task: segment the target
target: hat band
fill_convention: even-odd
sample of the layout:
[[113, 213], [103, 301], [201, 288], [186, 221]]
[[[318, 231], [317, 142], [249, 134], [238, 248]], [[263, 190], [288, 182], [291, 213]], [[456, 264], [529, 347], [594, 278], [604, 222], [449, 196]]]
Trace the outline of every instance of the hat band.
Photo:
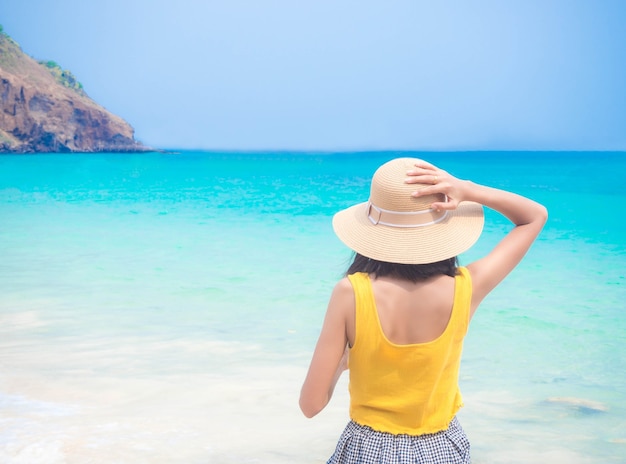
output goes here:
[[381, 225], [393, 227], [406, 228], [419, 227], [433, 225], [443, 220], [447, 215], [447, 211], [437, 211], [431, 208], [427, 210], [414, 212], [402, 212], [387, 210], [376, 206], [368, 201], [366, 212], [369, 220], [375, 225]]

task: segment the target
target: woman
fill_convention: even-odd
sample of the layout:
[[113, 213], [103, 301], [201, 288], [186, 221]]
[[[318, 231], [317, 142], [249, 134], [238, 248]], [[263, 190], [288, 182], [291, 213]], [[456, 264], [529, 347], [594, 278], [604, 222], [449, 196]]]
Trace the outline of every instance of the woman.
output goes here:
[[[329, 463], [469, 463], [469, 442], [455, 416], [462, 404], [458, 381], [462, 345], [470, 320], [480, 303], [521, 260], [546, 223], [547, 211], [543, 206], [519, 195], [458, 179], [431, 164], [418, 159], [400, 158], [383, 164], [373, 176], [369, 200], [337, 213], [333, 220], [334, 233], [357, 254], [344, 278], [338, 282], [332, 293], [321, 332], [300, 397], [300, 406], [306, 417], [313, 417], [325, 407], [342, 372], [350, 367], [350, 420]], [[464, 267], [458, 267], [456, 257], [474, 244], [483, 230], [483, 205], [501, 213], [515, 226], [486, 256]]]

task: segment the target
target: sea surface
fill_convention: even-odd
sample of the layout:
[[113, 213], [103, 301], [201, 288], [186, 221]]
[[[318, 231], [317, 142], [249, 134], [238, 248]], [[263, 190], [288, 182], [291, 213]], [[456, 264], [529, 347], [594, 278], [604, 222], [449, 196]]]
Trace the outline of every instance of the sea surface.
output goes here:
[[[474, 464], [578, 463], [626, 463], [626, 153], [588, 152], [479, 152], [255, 153], [182, 151], [177, 153], [0, 155], [0, 462], [32, 464], [133, 463], [245, 463], [292, 464], [323, 463], [329, 457], [348, 418], [347, 381], [342, 377], [330, 405], [316, 418], [304, 419], [297, 406], [299, 392], [334, 283], [340, 278], [352, 255], [332, 233], [331, 218], [335, 211], [367, 199], [371, 176], [378, 165], [399, 155], [424, 158], [462, 178], [521, 193], [547, 205], [551, 216], [546, 228], [521, 265], [485, 300], [472, 322], [465, 346], [460, 385], [466, 402], [459, 417], [471, 441]], [[460, 258], [465, 264], [487, 252], [509, 228], [505, 219], [487, 210], [485, 231], [476, 246]]]

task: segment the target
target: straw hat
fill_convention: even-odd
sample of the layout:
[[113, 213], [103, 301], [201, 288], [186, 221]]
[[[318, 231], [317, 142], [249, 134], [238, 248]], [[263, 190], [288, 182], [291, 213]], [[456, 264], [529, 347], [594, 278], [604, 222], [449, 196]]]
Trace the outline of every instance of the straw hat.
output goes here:
[[481, 234], [484, 222], [483, 208], [480, 204], [472, 202], [461, 202], [455, 210], [447, 211], [436, 211], [430, 208], [431, 203], [447, 200], [444, 194], [426, 195], [416, 198], [411, 193], [427, 185], [405, 183], [406, 172], [414, 168], [419, 159], [409, 158], [398, 158], [383, 164], [375, 173], [372, 180], [369, 201], [355, 205], [339, 212], [333, 217], [333, 228], [339, 239], [351, 249], [364, 256], [380, 261], [408, 264], [425, 264], [444, 260], [456, 256], [470, 248]]

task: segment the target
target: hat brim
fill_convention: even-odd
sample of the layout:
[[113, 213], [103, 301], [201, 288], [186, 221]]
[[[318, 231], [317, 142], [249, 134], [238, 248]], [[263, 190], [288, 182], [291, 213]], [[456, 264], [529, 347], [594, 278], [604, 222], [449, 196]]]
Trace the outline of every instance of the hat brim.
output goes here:
[[340, 240], [351, 249], [364, 256], [380, 261], [405, 264], [425, 264], [441, 261], [458, 255], [470, 248], [478, 239], [482, 231], [484, 223], [483, 207], [477, 202], [461, 202], [455, 210], [448, 211], [445, 218], [435, 224], [417, 227], [401, 228], [372, 223], [367, 215], [368, 201], [337, 212], [333, 218], [333, 229]]

